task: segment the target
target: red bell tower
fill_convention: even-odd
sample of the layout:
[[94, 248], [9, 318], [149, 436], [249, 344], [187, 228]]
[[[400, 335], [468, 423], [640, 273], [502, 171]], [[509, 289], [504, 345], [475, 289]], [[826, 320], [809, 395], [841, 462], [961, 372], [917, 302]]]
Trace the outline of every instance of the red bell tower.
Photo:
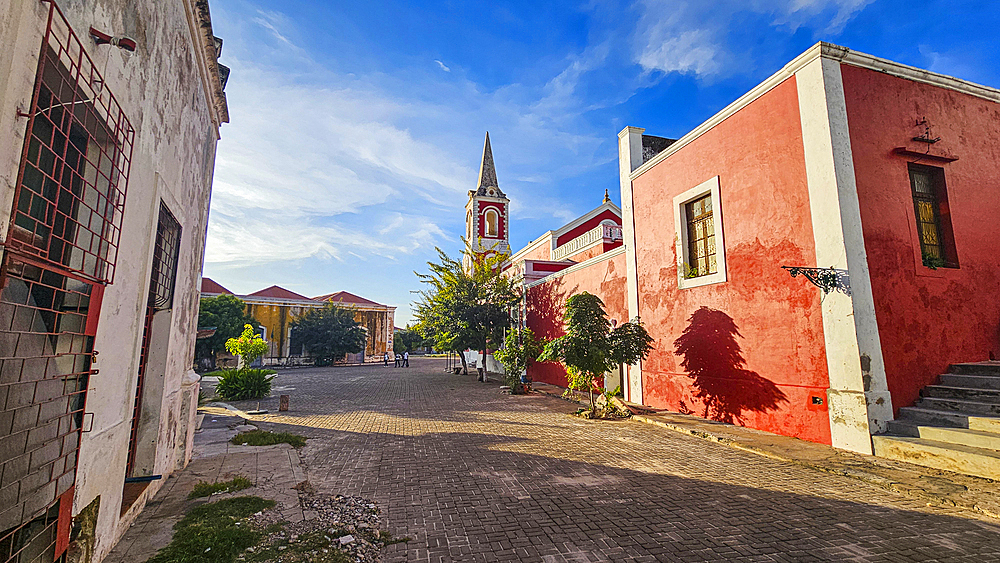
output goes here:
[[475, 253], [486, 255], [509, 254], [509, 200], [499, 187], [488, 133], [487, 131], [484, 147], [477, 189], [469, 191], [469, 198], [466, 208], [466, 239]]

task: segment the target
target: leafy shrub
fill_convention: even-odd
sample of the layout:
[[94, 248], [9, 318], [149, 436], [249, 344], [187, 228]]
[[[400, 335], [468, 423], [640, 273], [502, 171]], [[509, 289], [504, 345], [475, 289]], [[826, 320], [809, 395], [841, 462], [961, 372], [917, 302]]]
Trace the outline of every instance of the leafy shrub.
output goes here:
[[269, 374], [274, 372], [270, 370], [251, 368], [240, 368], [223, 372], [216, 387], [216, 393], [221, 397], [228, 400], [237, 400], [260, 399], [270, 395], [272, 382], [274, 376]]

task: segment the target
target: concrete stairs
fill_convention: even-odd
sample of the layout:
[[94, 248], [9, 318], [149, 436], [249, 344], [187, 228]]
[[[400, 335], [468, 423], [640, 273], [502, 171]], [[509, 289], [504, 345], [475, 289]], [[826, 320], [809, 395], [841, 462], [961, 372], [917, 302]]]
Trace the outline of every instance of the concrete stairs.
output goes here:
[[940, 375], [940, 384], [928, 386], [921, 390], [921, 397], [914, 406], [900, 408], [898, 419], [889, 422], [887, 434], [873, 436], [874, 451], [877, 456], [1000, 481], [1000, 362], [990, 362], [955, 364], [950, 366], [948, 374]]

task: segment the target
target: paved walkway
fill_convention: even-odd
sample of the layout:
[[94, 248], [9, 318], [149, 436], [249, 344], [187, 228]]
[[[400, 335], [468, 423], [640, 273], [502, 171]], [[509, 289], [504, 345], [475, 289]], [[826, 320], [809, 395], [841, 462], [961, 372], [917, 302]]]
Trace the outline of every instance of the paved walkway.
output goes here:
[[[302, 512], [297, 491], [291, 488], [305, 480], [297, 451], [285, 444], [264, 447], [238, 446], [229, 443], [229, 439], [238, 433], [231, 428], [240, 422], [240, 418], [208, 414], [202, 426], [202, 431], [197, 435], [193, 460], [186, 469], [169, 478], [104, 561], [108, 563], [142, 563], [168, 544], [173, 536], [173, 527], [192, 507], [210, 501], [206, 498], [188, 500], [188, 496], [196, 483], [202, 481], [211, 483], [230, 480], [236, 476], [246, 477], [254, 483], [253, 487], [225, 495], [212, 496], [212, 501], [231, 496], [254, 495], [277, 501], [283, 517], [287, 522], [298, 522], [309, 515]], [[227, 414], [225, 409], [211, 409], [216, 414]]]
[[940, 506], [863, 481], [764, 456], [637, 421], [587, 421], [566, 415], [574, 406], [550, 396], [500, 396], [497, 385], [477, 383], [474, 377], [443, 374], [443, 362], [413, 357], [411, 369], [374, 366], [289, 370], [278, 375], [276, 392], [291, 395], [291, 411], [277, 414], [277, 398], [262, 403], [274, 413], [250, 418], [312, 438], [301, 453], [308, 479], [320, 492], [363, 496], [377, 500], [393, 534], [414, 539], [386, 549], [386, 561], [831, 561], [1000, 561], [1000, 526], [976, 512]]

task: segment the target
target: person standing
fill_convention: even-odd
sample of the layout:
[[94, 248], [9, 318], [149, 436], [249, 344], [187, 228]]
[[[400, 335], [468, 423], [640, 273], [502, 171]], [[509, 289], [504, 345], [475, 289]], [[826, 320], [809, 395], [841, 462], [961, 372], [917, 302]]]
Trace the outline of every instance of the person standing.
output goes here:
[[401, 361], [401, 357], [397, 352], [394, 357], [394, 367], [400, 367]]
[[384, 354], [384, 366], [386, 367], [388, 366], [389, 354], [387, 351]]
[[408, 351], [404, 351], [403, 356], [403, 367], [409, 367], [408, 358]]

